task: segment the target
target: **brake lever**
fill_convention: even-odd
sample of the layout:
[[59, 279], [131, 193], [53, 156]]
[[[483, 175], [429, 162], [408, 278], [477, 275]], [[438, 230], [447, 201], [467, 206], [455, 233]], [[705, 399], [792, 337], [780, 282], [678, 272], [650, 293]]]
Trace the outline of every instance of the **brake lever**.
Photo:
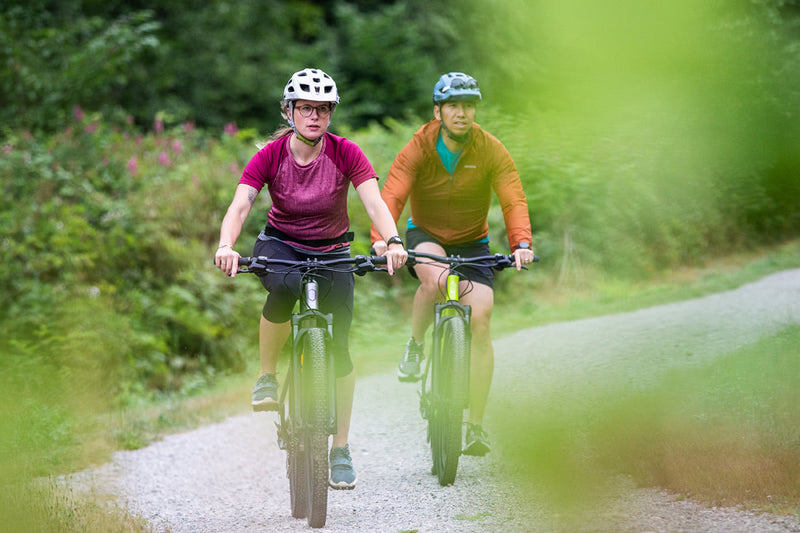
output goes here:
[[359, 276], [364, 276], [368, 272], [372, 270], [376, 270], [375, 266], [371, 260], [368, 256], [359, 255], [354, 258], [356, 260], [355, 267], [356, 269], [355, 274]]

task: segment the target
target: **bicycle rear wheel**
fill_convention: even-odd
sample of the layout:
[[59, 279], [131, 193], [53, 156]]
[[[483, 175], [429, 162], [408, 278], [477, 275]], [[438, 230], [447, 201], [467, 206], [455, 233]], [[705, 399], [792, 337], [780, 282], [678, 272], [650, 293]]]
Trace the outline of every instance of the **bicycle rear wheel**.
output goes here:
[[440, 485], [450, 485], [454, 483], [462, 446], [462, 431], [463, 411], [468, 403], [470, 362], [466, 323], [460, 316], [445, 319], [441, 327], [439, 356], [433, 363], [432, 387], [433, 403], [429, 423], [429, 427], [433, 464], [433, 471], [438, 477]]
[[306, 408], [304, 412], [306, 425], [304, 435], [305, 462], [308, 496], [308, 524], [314, 528], [322, 528], [326, 523], [329, 474], [328, 451], [328, 440], [330, 421], [330, 400], [328, 358], [324, 330], [317, 328], [307, 330], [304, 343], [304, 392], [303, 399]]

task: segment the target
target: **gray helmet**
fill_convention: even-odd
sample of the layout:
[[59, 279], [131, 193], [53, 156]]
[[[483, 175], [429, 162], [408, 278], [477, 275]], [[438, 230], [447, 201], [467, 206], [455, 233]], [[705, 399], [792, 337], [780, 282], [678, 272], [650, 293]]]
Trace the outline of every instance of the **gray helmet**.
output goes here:
[[283, 95], [284, 101], [304, 100], [324, 102], [339, 103], [339, 98], [335, 82], [332, 78], [320, 69], [307, 68], [293, 74], [285, 86]]
[[469, 100], [476, 101], [481, 101], [481, 93], [477, 81], [472, 77], [466, 74], [459, 72], [451, 72], [441, 76], [434, 87], [433, 94], [433, 103], [449, 101]]

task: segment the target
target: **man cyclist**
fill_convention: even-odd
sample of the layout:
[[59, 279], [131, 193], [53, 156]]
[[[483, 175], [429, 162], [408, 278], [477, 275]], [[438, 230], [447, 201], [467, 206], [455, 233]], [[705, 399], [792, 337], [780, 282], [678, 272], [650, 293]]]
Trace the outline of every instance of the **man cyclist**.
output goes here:
[[[433, 119], [419, 129], [394, 160], [381, 194], [396, 222], [410, 199], [411, 213], [406, 232], [406, 247], [441, 256], [455, 254], [466, 257], [490, 254], [487, 221], [492, 191], [497, 195], [503, 212], [509, 245], [515, 257], [517, 269], [533, 260], [529, 213], [520, 178], [512, 158], [502, 143], [475, 123], [476, 105], [482, 98], [477, 80], [459, 71], [441, 75], [433, 90]], [[462, 303], [472, 306], [471, 329], [472, 338], [469, 415], [464, 454], [483, 456], [490, 450], [488, 435], [481, 425], [492, 379], [494, 363], [490, 332], [490, 320], [493, 303], [493, 272], [491, 268], [466, 267], [462, 270]], [[411, 272], [421, 281], [414, 298], [412, 314], [412, 334], [398, 369], [399, 381], [415, 381], [420, 380], [425, 332], [433, 320], [433, 304], [440, 296], [444, 278], [441, 265], [418, 262]], [[387, 245], [373, 225], [371, 236], [375, 250], [381, 254]], [[471, 291], [463, 293], [467, 283], [472, 285]]]

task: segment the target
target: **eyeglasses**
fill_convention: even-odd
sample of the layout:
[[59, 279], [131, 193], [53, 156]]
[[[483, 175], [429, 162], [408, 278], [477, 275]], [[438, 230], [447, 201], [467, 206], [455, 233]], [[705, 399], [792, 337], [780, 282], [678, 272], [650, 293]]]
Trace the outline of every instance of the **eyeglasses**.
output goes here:
[[331, 111], [331, 106], [327, 104], [318, 106], [304, 105], [295, 107], [303, 117], [310, 117], [313, 111], [316, 111], [318, 116], [322, 118], [329, 116]]
[[473, 79], [466, 80], [462, 78], [456, 78], [452, 80], [451, 85], [443, 87], [440, 91], [441, 93], [445, 93], [451, 89], [464, 89], [479, 90], [479, 87], [477, 81]]

